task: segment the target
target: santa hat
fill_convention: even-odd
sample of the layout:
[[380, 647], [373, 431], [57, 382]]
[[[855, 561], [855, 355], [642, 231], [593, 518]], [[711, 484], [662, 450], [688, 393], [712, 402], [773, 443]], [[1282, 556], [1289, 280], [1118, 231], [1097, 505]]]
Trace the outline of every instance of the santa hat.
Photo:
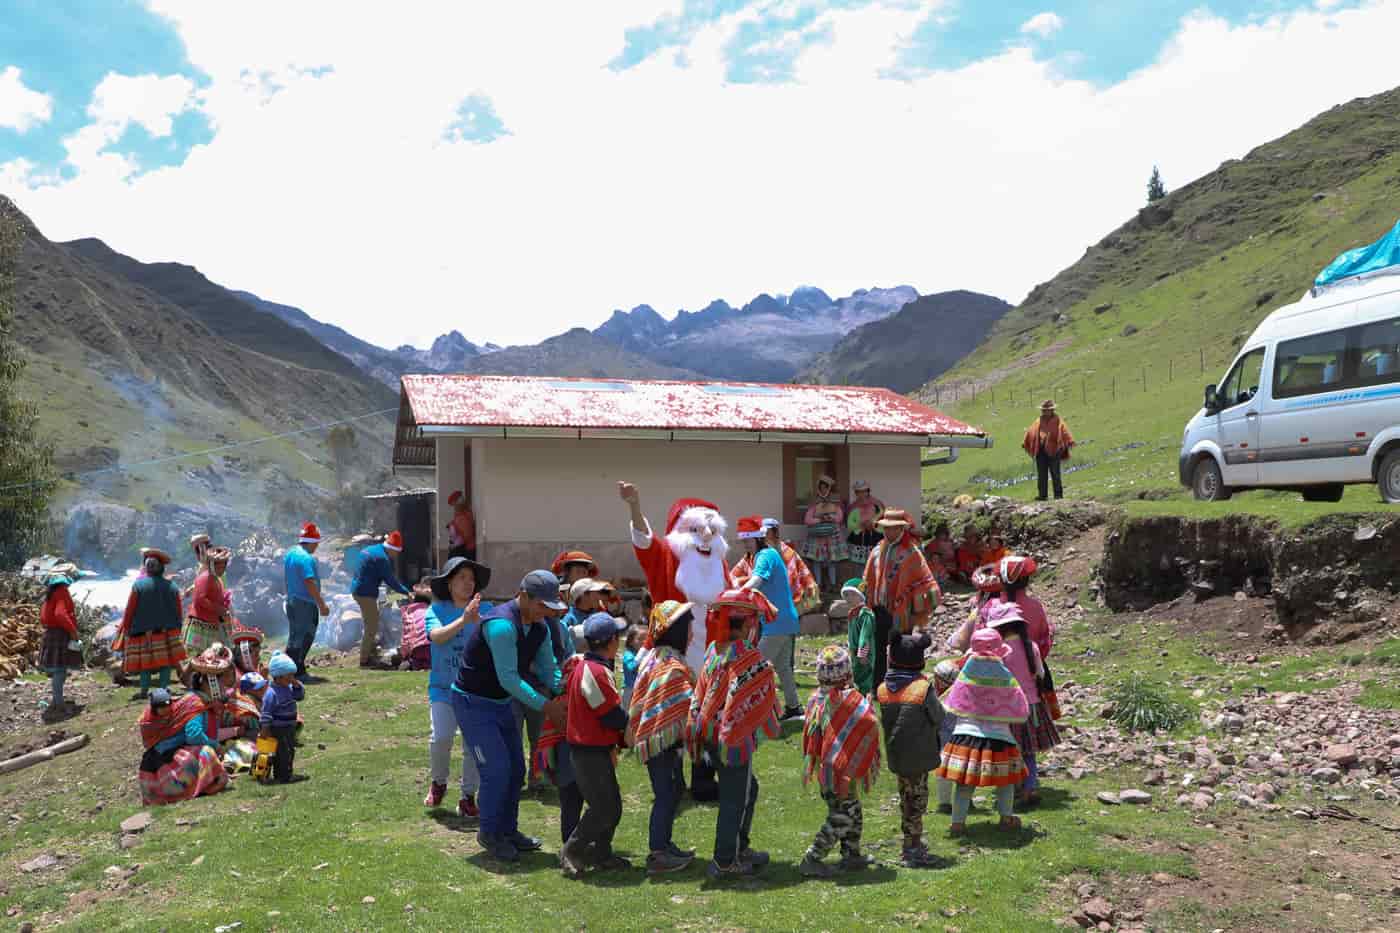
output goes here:
[[675, 501], [670, 508], [665, 532], [668, 536], [673, 531], [683, 513], [689, 509], [696, 508], [707, 509], [718, 513], [718, 506], [706, 500], [695, 498], [682, 498]]
[[737, 528], [737, 538], [742, 539], [756, 539], [764, 536], [763, 521], [761, 516], [744, 516], [738, 519]]
[[318, 528], [314, 522], [306, 522], [302, 528], [298, 543], [319, 543], [321, 540], [321, 535]]
[[384, 542], [385, 549], [397, 552], [402, 551], [403, 547], [403, 541], [401, 533], [396, 530], [389, 533]]

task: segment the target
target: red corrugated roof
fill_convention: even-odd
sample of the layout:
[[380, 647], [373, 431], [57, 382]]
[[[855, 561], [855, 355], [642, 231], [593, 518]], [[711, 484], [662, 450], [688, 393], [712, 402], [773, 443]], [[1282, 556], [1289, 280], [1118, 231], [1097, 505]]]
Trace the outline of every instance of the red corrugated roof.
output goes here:
[[858, 433], [901, 435], [954, 435], [984, 437], [984, 432], [901, 395], [882, 388], [711, 382], [641, 381], [434, 374], [402, 376], [402, 386], [416, 426], [592, 429], [615, 430], [640, 429], [761, 432]]

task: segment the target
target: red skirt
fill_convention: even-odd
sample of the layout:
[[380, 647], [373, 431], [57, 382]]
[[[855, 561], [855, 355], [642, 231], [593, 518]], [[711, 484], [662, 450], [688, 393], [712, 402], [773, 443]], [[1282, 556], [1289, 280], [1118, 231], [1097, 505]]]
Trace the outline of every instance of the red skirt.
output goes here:
[[1019, 784], [1029, 775], [1016, 745], [1002, 740], [955, 734], [943, 749], [941, 766], [934, 772], [936, 776], [961, 785], [976, 787], [995, 787]]
[[125, 639], [122, 670], [126, 674], [177, 666], [187, 658], [180, 628], [133, 635], [128, 634]]

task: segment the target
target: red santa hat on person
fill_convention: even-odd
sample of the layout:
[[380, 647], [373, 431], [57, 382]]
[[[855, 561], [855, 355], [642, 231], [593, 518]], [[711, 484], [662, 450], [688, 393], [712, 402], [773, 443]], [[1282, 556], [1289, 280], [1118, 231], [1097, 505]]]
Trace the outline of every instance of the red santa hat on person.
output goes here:
[[314, 522], [307, 522], [302, 527], [299, 539], [299, 543], [319, 543], [321, 540], [321, 535], [318, 528]]
[[449, 506], [454, 506], [463, 500], [463, 492], [460, 490], [456, 490], [449, 495], [447, 502]]
[[715, 512], [717, 516], [719, 511], [717, 506], [711, 502], [697, 498], [682, 498], [675, 501], [670, 508], [665, 533], [669, 535], [675, 528], [683, 514], [690, 509], [705, 509]]
[[384, 542], [385, 549], [397, 552], [402, 551], [403, 547], [403, 541], [401, 533], [396, 530], [389, 533]]
[[755, 515], [739, 517], [737, 524], [737, 538], [742, 539], [753, 539], [762, 538], [765, 533], [762, 516]]

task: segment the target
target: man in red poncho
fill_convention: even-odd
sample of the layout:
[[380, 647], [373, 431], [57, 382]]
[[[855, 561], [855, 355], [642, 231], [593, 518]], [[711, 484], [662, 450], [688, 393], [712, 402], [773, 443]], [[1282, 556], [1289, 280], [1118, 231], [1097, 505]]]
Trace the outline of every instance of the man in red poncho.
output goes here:
[[[705, 500], [686, 498], [675, 501], [669, 511], [664, 538], [657, 538], [643, 513], [637, 488], [629, 482], [618, 482], [619, 495], [629, 508], [631, 520], [630, 533], [637, 559], [645, 575], [653, 602], [658, 605], [668, 600], [692, 603], [695, 619], [707, 618], [707, 626], [692, 625], [685, 653], [686, 664], [697, 677], [704, 663], [708, 645], [718, 639], [717, 635], [709, 631], [708, 607], [732, 585], [729, 568], [725, 560], [727, 544], [724, 538], [727, 525], [714, 504]], [[718, 787], [712, 762], [697, 760], [693, 766], [691, 792], [693, 799], [701, 801], [718, 799]], [[727, 622], [725, 628], [722, 638], [728, 639]]]

